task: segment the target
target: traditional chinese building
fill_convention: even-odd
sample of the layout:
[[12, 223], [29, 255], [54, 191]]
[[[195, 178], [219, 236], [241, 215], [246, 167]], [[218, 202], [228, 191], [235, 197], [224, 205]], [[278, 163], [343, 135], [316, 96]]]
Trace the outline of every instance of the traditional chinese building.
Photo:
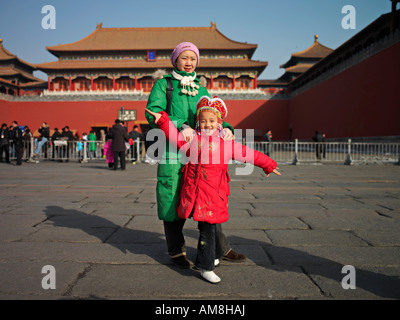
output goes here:
[[285, 72], [282, 76], [275, 80], [260, 80], [258, 84], [258, 88], [262, 88], [272, 93], [278, 91], [287, 89], [290, 82], [305, 72], [322, 59], [324, 58], [334, 51], [334, 50], [323, 45], [318, 41], [318, 35], [314, 35], [314, 43], [310, 47], [303, 51], [299, 52], [293, 53], [288, 61], [280, 66], [280, 68], [284, 68]]
[[[39, 65], [49, 76], [49, 81], [45, 81], [46, 89], [41, 96], [13, 95], [14, 88], [23, 91], [22, 80], [2, 77], [0, 88], [0, 118], [7, 123], [15, 120], [34, 129], [39, 127], [44, 120], [53, 128], [67, 126], [80, 133], [111, 126], [122, 108], [136, 112], [137, 118], [129, 122], [129, 126], [138, 125], [143, 129], [147, 124], [145, 111], [148, 94], [142, 91], [150, 89], [152, 82], [151, 74], [158, 69], [171, 70], [169, 57], [176, 43], [190, 39], [200, 47], [202, 56], [197, 74], [208, 79], [209, 93], [219, 95], [226, 103], [230, 112], [226, 120], [236, 129], [254, 129], [254, 137], [261, 140], [266, 128], [272, 129], [274, 140], [299, 139], [311, 139], [316, 130], [326, 133], [327, 138], [368, 137], [398, 137], [400, 115], [398, 81], [400, 66], [400, 11], [395, 8], [391, 12], [382, 15], [340, 46], [323, 58], [314, 56], [316, 51], [324, 51], [317, 39], [309, 49], [292, 55], [288, 62], [284, 64], [286, 73], [278, 79], [285, 87], [286, 94], [274, 94], [258, 90], [218, 90], [209, 88], [254, 86], [258, 76], [268, 63], [251, 60], [257, 46], [233, 41], [222, 35], [214, 25], [207, 28], [176, 28], [110, 29], [99, 26], [94, 33], [75, 43], [47, 48], [58, 57], [58, 61]], [[20, 76], [32, 73], [32, 65], [24, 64], [13, 55], [3, 51], [1, 61], [4, 68], [4, 55], [8, 66], [12, 60], [15, 67], [20, 65]], [[306, 71], [297, 75], [301, 64], [303, 69], [312, 64]]]
[[47, 82], [33, 76], [33, 71], [36, 70], [35, 66], [29, 63], [24, 61], [8, 51], [3, 44], [3, 40], [0, 38], [0, 93], [16, 96], [23, 95], [37, 95], [41, 93], [44, 88], [46, 88], [46, 83]]
[[103, 28], [102, 24], [98, 24], [96, 30], [85, 38], [73, 43], [48, 47], [47, 50], [58, 58], [58, 61], [40, 64], [36, 67], [48, 74], [48, 91], [112, 91], [141, 90], [145, 92], [150, 92], [154, 82], [152, 75], [157, 69], [173, 70], [169, 60], [171, 53], [177, 44], [190, 39], [200, 50], [200, 63], [196, 71], [198, 77], [206, 77], [208, 89], [257, 89], [257, 76], [268, 66], [267, 62], [255, 61], [251, 59], [258, 45], [234, 41], [226, 37], [217, 28], [213, 22], [210, 27], [151, 28]]

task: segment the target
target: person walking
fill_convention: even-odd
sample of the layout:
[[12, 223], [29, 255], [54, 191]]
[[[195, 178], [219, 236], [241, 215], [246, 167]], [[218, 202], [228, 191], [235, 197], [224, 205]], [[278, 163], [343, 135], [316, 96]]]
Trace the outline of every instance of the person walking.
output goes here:
[[266, 142], [265, 147], [265, 154], [268, 156], [270, 156], [271, 152], [272, 133], [271, 129], [267, 129], [265, 134], [264, 137], [264, 142]]
[[[185, 140], [189, 142], [195, 136], [196, 110], [196, 105], [199, 98], [204, 95], [209, 96], [207, 89], [201, 85], [200, 81], [196, 76], [195, 70], [199, 64], [200, 56], [198, 48], [192, 42], [182, 42], [175, 47], [170, 58], [174, 70], [155, 82], [148, 99], [146, 108], [153, 112], [167, 111], [170, 118], [181, 132]], [[165, 146], [165, 151], [157, 168], [157, 182], [156, 193], [158, 218], [163, 221], [168, 251], [173, 263], [182, 268], [190, 268], [190, 263], [186, 256], [186, 245], [183, 233], [183, 228], [186, 220], [180, 218], [176, 212], [176, 208], [182, 176], [182, 170], [184, 166], [180, 161], [181, 155], [176, 151], [176, 147], [170, 148], [168, 141]], [[223, 232], [220, 223], [216, 227], [225, 259], [238, 262], [246, 260], [245, 256], [233, 251]], [[224, 122], [222, 132], [225, 140], [233, 140], [233, 128], [228, 124]], [[157, 128], [152, 115], [146, 113], [146, 118], [152, 128]]]
[[3, 123], [0, 130], [0, 162], [3, 162], [3, 153], [5, 153], [5, 161], [6, 163], [10, 163], [10, 159], [9, 161], [10, 156], [9, 141], [10, 140], [9, 133], [9, 129], [6, 123]]
[[60, 133], [58, 128], [54, 128], [54, 132], [51, 137], [52, 147], [52, 159], [59, 159], [59, 161], [63, 161], [60, 159], [62, 158], [61, 153], [60, 151], [62, 150], [59, 141], [60, 140], [62, 135]]
[[89, 149], [90, 159], [98, 157], [97, 156], [97, 151], [96, 142], [97, 138], [94, 131], [92, 130], [91, 129], [89, 136], [88, 135], [88, 140], [92, 142], [89, 143]]
[[[139, 131], [139, 127], [136, 125], [134, 125], [133, 129], [129, 134], [129, 139], [132, 139], [133, 143], [131, 146], [132, 153], [133, 157], [132, 156], [133, 162], [133, 164], [136, 164], [136, 161], [138, 161], [138, 156], [139, 156], [137, 151], [138, 147], [138, 142], [140, 147], [140, 141], [143, 141], [143, 136]], [[139, 143], [138, 141], [139, 138]]]
[[114, 170], [117, 170], [118, 166], [118, 159], [120, 159], [121, 165], [121, 170], [125, 170], [126, 169], [125, 158], [126, 148], [126, 144], [124, 143], [129, 142], [129, 141], [126, 128], [125, 127], [121, 125], [121, 123], [119, 119], [117, 119], [110, 132], [110, 136], [112, 139], [112, 150], [114, 153]]
[[19, 128], [17, 120], [12, 122], [12, 127], [11, 138], [14, 144], [14, 148], [17, 166], [22, 164], [22, 144], [23, 146], [22, 130]]
[[325, 142], [325, 138], [324, 138], [323, 134], [318, 131], [315, 131], [315, 134], [313, 138], [311, 139], [316, 142], [315, 147], [317, 160], [319, 161], [321, 160], [321, 156], [323, 152], [323, 142]]
[[65, 126], [62, 130], [61, 139], [65, 141], [66, 145], [63, 146], [63, 158], [67, 157], [67, 163], [69, 160], [70, 154], [72, 154], [73, 148], [73, 143], [74, 137], [73, 133], [70, 129], [69, 126]]
[[104, 155], [106, 159], [106, 163], [108, 164], [108, 168], [111, 169], [115, 168], [114, 167], [114, 154], [112, 150], [112, 139], [110, 136], [110, 131], [108, 131], [105, 138], [106, 140], [104, 147], [103, 154]]
[[22, 155], [29, 159], [29, 158], [31, 154], [31, 141], [32, 137], [33, 137], [29, 127], [25, 125], [23, 135], [22, 134], [23, 141], [22, 151]]

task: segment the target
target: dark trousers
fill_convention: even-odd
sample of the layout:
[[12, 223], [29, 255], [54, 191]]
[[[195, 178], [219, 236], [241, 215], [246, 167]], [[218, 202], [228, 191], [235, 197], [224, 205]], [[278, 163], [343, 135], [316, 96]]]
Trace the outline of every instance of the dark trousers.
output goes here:
[[22, 150], [22, 145], [21, 145], [17, 143], [15, 143], [14, 146], [16, 161], [17, 165], [21, 165], [22, 163], [22, 155], [21, 148]]
[[3, 159], [3, 151], [5, 154], [5, 158], [7, 163], [10, 162], [9, 158], [10, 154], [9, 149], [9, 145], [5, 145], [0, 147], [0, 160], [2, 163]]
[[114, 170], [117, 170], [118, 166], [118, 158], [120, 158], [121, 164], [121, 169], [124, 170], [125, 170], [126, 167], [125, 162], [125, 151], [114, 151]]
[[[182, 219], [171, 222], [164, 221], [164, 230], [166, 238], [168, 252], [171, 258], [177, 257], [183, 254], [186, 254], [186, 247], [185, 240], [183, 234], [183, 228], [186, 220]], [[231, 248], [230, 245], [223, 232], [221, 224], [216, 224], [215, 227], [221, 249], [223, 255], [227, 254]]]
[[219, 240], [216, 224], [210, 224], [206, 222], [198, 222], [198, 228], [200, 233], [198, 242], [197, 251], [197, 255], [195, 264], [198, 268], [203, 269], [209, 271], [214, 270], [214, 260], [221, 258], [223, 254]]

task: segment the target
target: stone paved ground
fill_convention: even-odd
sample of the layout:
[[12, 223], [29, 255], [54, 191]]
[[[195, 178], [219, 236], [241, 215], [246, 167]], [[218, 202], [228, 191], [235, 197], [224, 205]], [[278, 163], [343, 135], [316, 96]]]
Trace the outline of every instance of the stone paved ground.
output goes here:
[[[202, 280], [195, 269], [179, 270], [172, 265], [167, 254], [162, 222], [157, 219], [155, 203], [156, 167], [145, 164], [130, 165], [125, 172], [108, 170], [104, 163], [61, 163], [49, 161], [19, 166], [0, 164], [0, 299], [207, 299], [400, 299], [400, 166], [390, 165], [351, 166], [339, 165], [281, 165], [282, 177], [270, 176], [267, 180], [259, 167], [250, 175], [235, 175], [236, 166], [231, 168], [230, 220], [222, 226], [234, 250], [248, 255], [247, 261], [240, 264], [222, 261], [216, 272], [223, 280], [216, 286]], [[198, 232], [196, 223], [188, 219], [185, 229], [189, 260], [195, 259]], [[56, 288], [44, 290], [42, 280], [49, 275], [41, 272], [44, 265], [54, 266], [56, 273]], [[351, 275], [341, 271], [344, 265], [355, 266], [356, 289], [342, 289], [342, 279]]]

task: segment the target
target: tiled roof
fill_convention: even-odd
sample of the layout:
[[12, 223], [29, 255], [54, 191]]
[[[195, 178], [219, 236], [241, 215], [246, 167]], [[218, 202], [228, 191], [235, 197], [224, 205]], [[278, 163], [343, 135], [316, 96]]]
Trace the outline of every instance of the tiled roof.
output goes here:
[[310, 58], [322, 58], [334, 51], [334, 50], [323, 45], [319, 43], [318, 39], [318, 35], [315, 35], [315, 40], [313, 44], [308, 48], [306, 50], [295, 53], [291, 55], [297, 57]]
[[38, 87], [43, 87], [43, 88], [47, 87], [47, 81], [43, 80], [38, 79], [40, 80], [36, 81], [30, 82], [29, 83], [25, 83], [21, 84], [21, 88]]
[[272, 85], [286, 85], [289, 83], [281, 79], [276, 79], [272, 80], [266, 79], [258, 79], [257, 84], [260, 87]]
[[[46, 71], [54, 70], [89, 69], [167, 69], [173, 69], [169, 60], [159, 60], [152, 62], [148, 62], [144, 60], [99, 60], [60, 60], [53, 62], [46, 63], [35, 65], [38, 69]], [[246, 59], [201, 59], [197, 69], [214, 68], [260, 68], [264, 69], [268, 64], [268, 62], [255, 61]]]
[[1, 40], [0, 38], [0, 61], [16, 60], [23, 65], [30, 68], [34, 69], [34, 66], [31, 64], [26, 62], [21, 59], [20, 59], [15, 55], [11, 53], [4, 47], [2, 38]]
[[286, 68], [286, 72], [297, 73], [302, 73], [306, 71], [314, 65], [312, 64], [307, 64], [299, 63], [299, 64]]
[[234, 41], [226, 37], [217, 29], [215, 24], [212, 23], [210, 27], [170, 27], [148, 28], [102, 28], [102, 25], [98, 25], [95, 31], [86, 37], [76, 42], [72, 43], [55, 46], [50, 46], [46, 49], [59, 57], [59, 52], [105, 51], [125, 51], [148, 50], [173, 50], [178, 43], [185, 41], [193, 42], [200, 50], [209, 49], [248, 50], [254, 51], [258, 45]]
[[10, 77], [11, 76], [21, 75], [22, 76], [29, 81], [39, 81], [41, 80], [37, 78], [31, 74], [12, 67], [0, 67], [0, 77], [4, 78], [8, 76]]
[[10, 81], [4, 79], [0, 77], [0, 83], [5, 84], [12, 86], [16, 88], [18, 88], [18, 85], [13, 83]]
[[321, 59], [325, 57], [334, 51], [334, 50], [327, 47], [319, 43], [317, 34], [316, 36], [315, 34], [315, 41], [310, 47], [303, 51], [298, 52], [291, 54], [291, 58], [284, 64], [283, 64], [279, 67], [284, 68], [286, 68], [295, 64], [296, 62], [293, 60], [298, 60], [298, 58], [303, 58], [307, 59], [312, 58]]

